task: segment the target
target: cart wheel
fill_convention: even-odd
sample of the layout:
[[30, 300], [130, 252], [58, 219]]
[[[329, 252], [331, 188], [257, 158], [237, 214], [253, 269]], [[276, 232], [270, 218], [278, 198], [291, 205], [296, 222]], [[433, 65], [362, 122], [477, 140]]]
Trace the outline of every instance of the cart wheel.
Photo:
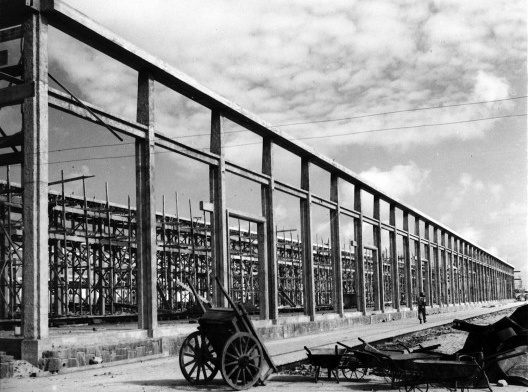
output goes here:
[[347, 379], [354, 381], [363, 379], [366, 374], [368, 373], [368, 369], [366, 368], [361, 368], [353, 366], [351, 366], [347, 367], [341, 368], [341, 371], [344, 377]]
[[207, 383], [214, 378], [218, 371], [218, 364], [217, 356], [210, 342], [204, 334], [199, 331], [195, 331], [186, 338], [182, 344], [179, 355], [179, 360], [180, 368], [184, 377], [192, 384], [198, 385]]
[[241, 390], [249, 388], [258, 381], [262, 367], [262, 349], [257, 339], [252, 335], [248, 333], [241, 333], [239, 332], [230, 337], [224, 345], [221, 361], [221, 372], [224, 379], [231, 387], [237, 390]]

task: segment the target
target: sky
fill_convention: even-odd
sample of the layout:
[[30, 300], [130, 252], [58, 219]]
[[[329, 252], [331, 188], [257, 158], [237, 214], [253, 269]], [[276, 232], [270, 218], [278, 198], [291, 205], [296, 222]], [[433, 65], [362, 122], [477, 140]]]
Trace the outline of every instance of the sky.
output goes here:
[[[523, 282], [528, 287], [527, 180], [527, 11], [525, 0], [405, 1], [364, 0], [304, 1], [216, 0], [212, 1], [64, 0], [68, 4], [129, 41], [198, 81], [199, 83], [256, 114], [260, 118], [358, 174], [362, 178], [469, 239], [521, 270]], [[60, 77], [80, 97], [134, 120], [137, 74], [52, 30], [50, 41], [50, 72]], [[50, 161], [56, 160], [53, 177], [59, 168], [71, 174], [106, 173], [100, 181], [110, 181], [113, 194], [134, 194], [133, 175], [134, 147], [130, 139], [121, 144], [100, 126], [89, 129], [76, 120], [51, 111], [52, 131], [49, 150], [73, 148], [83, 143], [99, 146], [89, 151], [73, 150], [50, 152]], [[157, 86], [156, 128], [198, 148], [208, 147], [209, 113], [192, 102]], [[207, 168], [196, 164], [182, 174], [175, 171], [184, 158], [158, 154], [157, 195], [167, 195], [166, 204], [174, 206], [174, 182], [180, 183], [180, 198], [207, 198], [207, 182], [194, 180], [207, 177]], [[228, 159], [259, 170], [261, 139], [226, 121]], [[230, 189], [239, 189], [228, 203], [243, 205], [258, 212], [259, 205], [250, 206], [246, 196], [259, 195], [260, 190], [229, 178]], [[299, 159], [282, 152], [280, 166], [291, 170], [278, 170], [278, 179], [298, 184]], [[275, 207], [279, 221], [287, 222], [290, 200], [283, 200]], [[107, 160], [75, 161], [84, 154], [115, 158], [110, 169]], [[315, 173], [322, 195], [328, 195], [327, 177]], [[316, 226], [323, 237], [329, 234], [328, 224]]]

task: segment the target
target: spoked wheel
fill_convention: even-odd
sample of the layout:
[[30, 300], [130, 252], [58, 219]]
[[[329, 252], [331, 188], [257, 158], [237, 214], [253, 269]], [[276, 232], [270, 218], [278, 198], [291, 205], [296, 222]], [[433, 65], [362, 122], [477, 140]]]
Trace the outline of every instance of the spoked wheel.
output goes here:
[[259, 343], [255, 337], [248, 333], [240, 333], [233, 334], [225, 343], [221, 359], [221, 372], [224, 379], [231, 387], [237, 390], [241, 390], [249, 388], [258, 381], [263, 364], [262, 349]]
[[368, 369], [366, 368], [361, 368], [351, 365], [352, 366], [345, 367], [340, 370], [345, 378], [353, 381], [357, 381], [363, 379], [366, 374], [368, 374]]
[[179, 360], [180, 368], [184, 377], [192, 384], [199, 385], [205, 384], [214, 378], [218, 371], [218, 359], [213, 347], [205, 335], [199, 331], [195, 331], [188, 336], [184, 341], [181, 347], [179, 355]]

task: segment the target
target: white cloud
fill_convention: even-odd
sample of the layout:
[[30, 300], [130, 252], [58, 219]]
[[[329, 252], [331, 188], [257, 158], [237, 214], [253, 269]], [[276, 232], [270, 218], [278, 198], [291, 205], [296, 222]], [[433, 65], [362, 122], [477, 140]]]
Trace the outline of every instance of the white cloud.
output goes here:
[[421, 190], [430, 173], [431, 170], [419, 168], [414, 162], [410, 161], [407, 165], [397, 165], [387, 171], [381, 171], [378, 167], [373, 167], [360, 173], [359, 176], [378, 187], [392, 196], [399, 198], [410, 195], [415, 195]]
[[[523, 27], [526, 6], [520, 1], [494, 1], [493, 6], [480, 2], [437, 2], [430, 4], [421, 1], [395, 2], [383, 0], [365, 1], [335, 1], [322, 7], [317, 1], [271, 2], [247, 1], [234, 5], [228, 1], [201, 3], [182, 1], [175, 4], [158, 1], [148, 4], [138, 1], [90, 2], [68, 0], [72, 5], [80, 8], [141, 47], [187, 73], [203, 84], [245, 107], [271, 123], [285, 123], [349, 117], [376, 112], [507, 97], [514, 81], [526, 64], [526, 39]], [[353, 132], [490, 117], [498, 112], [508, 114], [512, 105], [470, 106], [376, 117], [354, 121], [309, 124], [284, 129], [296, 137], [348, 134], [314, 141], [325, 152], [355, 144], [404, 149], [417, 145], [429, 145], [446, 141], [482, 138], [497, 121], [483, 121], [443, 127], [416, 128], [397, 131], [349, 135]], [[95, 70], [89, 71], [86, 58], [73, 50], [62, 50], [55, 57], [81, 85], [93, 85], [94, 97], [121, 113], [134, 116], [134, 105], [125, 107], [123, 99], [116, 96], [117, 92], [133, 99], [135, 92], [126, 88], [130, 83], [125, 81], [122, 74], [111, 76], [113, 69], [97, 60]], [[193, 121], [185, 110], [178, 114], [183, 121]], [[119, 19], [109, 9], [120, 8]]]

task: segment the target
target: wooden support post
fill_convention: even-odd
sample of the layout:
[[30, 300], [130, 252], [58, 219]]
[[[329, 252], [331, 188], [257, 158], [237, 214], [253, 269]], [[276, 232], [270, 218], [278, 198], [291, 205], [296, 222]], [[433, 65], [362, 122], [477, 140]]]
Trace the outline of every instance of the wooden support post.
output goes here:
[[389, 222], [393, 230], [389, 233], [390, 239], [390, 255], [392, 262], [392, 268], [391, 272], [392, 274], [393, 296], [392, 300], [393, 308], [399, 311], [401, 306], [400, 303], [400, 292], [399, 269], [397, 249], [397, 234], [396, 213], [396, 209], [394, 205], [390, 203], [390, 215]]
[[[24, 44], [23, 49], [24, 79], [25, 83], [33, 83], [35, 87], [35, 95], [25, 99], [22, 108], [22, 122], [24, 141], [24, 153], [22, 174], [24, 243], [23, 252], [23, 301], [22, 328], [24, 340], [35, 340], [48, 337], [48, 283], [49, 279], [48, 258], [48, 105], [48, 81], [47, 77], [48, 65], [48, 26], [44, 17], [39, 13], [30, 13], [23, 25]], [[23, 344], [22, 358], [36, 365], [34, 352]]]
[[330, 192], [330, 200], [337, 204], [335, 210], [330, 210], [331, 242], [333, 268], [334, 284], [333, 296], [334, 312], [338, 314], [342, 317], [344, 316], [343, 285], [342, 269], [343, 270], [341, 254], [341, 241], [340, 234], [341, 230], [340, 221], [341, 209], [339, 195], [339, 178], [337, 174], [333, 173], [331, 175]]
[[305, 305], [304, 303], [305, 314], [309, 316], [312, 322], [315, 318], [316, 309], [315, 304], [314, 264], [313, 257], [312, 234], [312, 200], [310, 185], [310, 163], [307, 159], [302, 159], [301, 166], [301, 188], [307, 192], [307, 198], [300, 201], [301, 230], [303, 257], [303, 277], [304, 295]]
[[374, 219], [378, 221], [377, 225], [373, 225], [373, 233], [374, 245], [377, 249], [376, 256], [373, 262], [373, 278], [374, 310], [380, 310], [384, 313], [384, 296], [383, 273], [383, 259], [382, 255], [381, 226], [380, 199], [378, 195], [374, 195]]
[[[222, 126], [222, 118], [218, 111], [211, 111], [211, 135], [210, 146], [211, 152], [219, 156], [219, 160], [217, 165], [211, 165], [209, 171], [210, 200], [213, 204], [212, 229], [212, 237], [213, 273], [220, 281], [223, 287], [229, 290], [228, 251], [228, 227], [225, 190], [226, 176], [224, 141], [224, 136]], [[220, 289], [215, 285], [213, 288], [213, 296], [217, 306], [227, 306], [227, 301]]]
[[158, 327], [157, 314], [157, 286], [156, 226], [155, 179], [154, 181], [155, 167], [154, 101], [154, 81], [150, 74], [140, 71], [138, 77], [137, 122], [149, 126], [144, 139], [136, 139], [136, 203], [138, 227], [137, 231], [137, 266], [138, 274], [137, 278], [138, 292], [138, 328], [147, 330], [150, 337], [154, 336], [154, 330]]
[[404, 244], [405, 262], [405, 271], [406, 289], [405, 293], [406, 303], [407, 307], [412, 310], [413, 309], [412, 286], [411, 260], [410, 236], [409, 227], [409, 216], [407, 211], [403, 211], [403, 230], [407, 233], [403, 240]]
[[359, 184], [355, 184], [354, 191], [354, 208], [359, 214], [359, 218], [354, 219], [356, 240], [357, 241], [356, 260], [357, 265], [356, 270], [356, 290], [358, 305], [357, 303], [358, 310], [364, 314], [366, 314], [366, 296], [364, 255], [363, 234], [363, 218], [361, 194], [361, 189]]
[[274, 152], [274, 144], [270, 138], [263, 138], [262, 166], [262, 172], [269, 176], [269, 183], [261, 186], [261, 195], [262, 213], [266, 221], [265, 229], [267, 238], [267, 246], [268, 280], [269, 296], [268, 300], [269, 306], [269, 318], [277, 323], [279, 317], [278, 304], [278, 272], [277, 249], [277, 238], [275, 232], [275, 216], [274, 212], [275, 184], [273, 172]]

